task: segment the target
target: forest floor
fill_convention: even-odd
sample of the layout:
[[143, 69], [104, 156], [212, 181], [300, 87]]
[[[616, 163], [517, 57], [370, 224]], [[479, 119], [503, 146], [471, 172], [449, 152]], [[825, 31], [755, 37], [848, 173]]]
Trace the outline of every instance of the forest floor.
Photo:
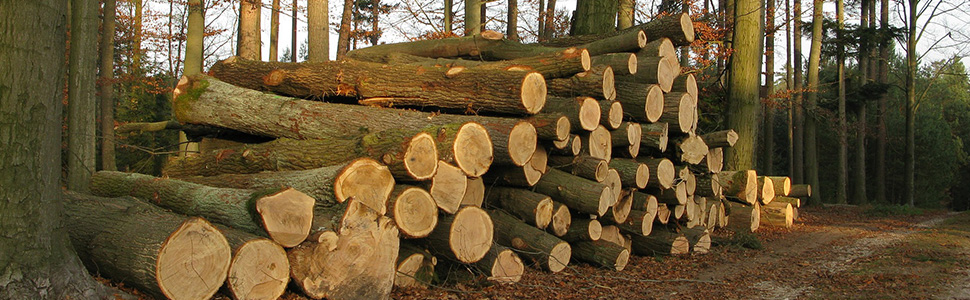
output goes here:
[[553, 275], [530, 267], [520, 283], [509, 285], [466, 284], [449, 284], [421, 289], [394, 290], [393, 298], [398, 299], [701, 299], [844, 299], [848, 298], [909, 299], [970, 299], [970, 213], [954, 213], [943, 211], [922, 211], [888, 208], [865, 208], [850, 206], [830, 206], [823, 208], [802, 209], [794, 227], [789, 229], [763, 227], [753, 234], [715, 233], [715, 245], [708, 254], [682, 257], [633, 257], [623, 272], [614, 272], [580, 264], [572, 264], [562, 272]]

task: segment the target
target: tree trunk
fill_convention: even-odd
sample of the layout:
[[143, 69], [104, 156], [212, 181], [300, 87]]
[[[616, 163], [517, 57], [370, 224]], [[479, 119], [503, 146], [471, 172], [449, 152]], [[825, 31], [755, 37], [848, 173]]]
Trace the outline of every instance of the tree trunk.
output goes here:
[[[867, 203], [866, 188], [866, 132], [868, 101], [863, 101], [857, 108], [856, 120], [855, 124], [856, 130], [855, 143], [855, 156], [852, 171], [853, 178], [851, 204], [863, 204]], [[859, 46], [858, 68], [863, 79], [858, 83], [858, 87], [861, 88], [875, 79], [875, 73], [870, 55], [872, 50], [866, 41], [860, 41]], [[861, 0], [860, 29], [868, 31], [869, 27], [870, 19], [875, 17], [870, 15], [870, 6], [873, 5], [874, 0]]]
[[102, 275], [122, 281], [160, 298], [177, 299], [207, 299], [212, 297], [226, 279], [232, 253], [225, 237], [215, 226], [200, 218], [189, 218], [172, 213], [132, 198], [103, 198], [68, 192], [62, 196], [66, 203], [65, 218], [72, 225], [68, 227], [73, 242], [79, 254], [89, 267]]
[[593, 214], [600, 216], [604, 215], [615, 197], [606, 185], [575, 176], [555, 169], [550, 169], [539, 181], [535, 186], [536, 192], [547, 195], [573, 209], [579, 212]]
[[592, 63], [596, 65], [608, 65], [615, 71], [622, 75], [629, 75], [637, 73], [637, 64], [638, 66], [636, 55], [631, 53], [608, 53], [606, 54], [598, 55], [592, 57]]
[[67, 189], [86, 193], [89, 189], [88, 182], [92, 173], [96, 168], [96, 98], [98, 21], [98, 2], [91, 0], [71, 0], [71, 44], [69, 58], [67, 137], [68, 135], [67, 154], [68, 167], [67, 172]]
[[506, 38], [512, 41], [519, 41], [520, 39], [518, 35], [518, 0], [508, 0], [507, 28]]
[[537, 263], [544, 269], [555, 273], [563, 270], [569, 262], [572, 250], [569, 244], [552, 235], [528, 225], [511, 215], [501, 210], [493, 210], [488, 212], [495, 224], [495, 243], [508, 246], [522, 251], [523, 256]]
[[278, 47], [279, 25], [280, 0], [273, 0], [271, 8], [270, 40], [269, 49], [269, 61], [274, 62], [278, 61]]
[[5, 30], [0, 30], [0, 80], [3, 86], [0, 96], [0, 114], [7, 116], [5, 122], [0, 123], [0, 129], [6, 136], [0, 140], [0, 152], [14, 154], [0, 156], [0, 163], [5, 169], [0, 175], [4, 187], [0, 191], [0, 214], [6, 222], [0, 228], [0, 235], [5, 237], [0, 246], [0, 274], [18, 274], [0, 281], [0, 299], [92, 299], [113, 297], [124, 294], [109, 291], [92, 279], [79, 260], [66, 229], [77, 228], [73, 223], [61, 221], [65, 211], [61, 193], [61, 136], [63, 108], [62, 103], [65, 68], [67, 9], [64, 1], [6, 1], [0, 11], [0, 22]]
[[[906, 41], [907, 45], [905, 49], [906, 53], [906, 59], [907, 71], [905, 80], [906, 104], [904, 113], [905, 117], [905, 135], [904, 140], [905, 144], [904, 157], [904, 170], [903, 203], [914, 208], [915, 190], [915, 140], [916, 96], [915, 83], [918, 66], [918, 56], [920, 55], [916, 47], [917, 43], [916, 23], [920, 14], [918, 12], [918, 0], [908, 0], [909, 8], [908, 29]], [[817, 182], [812, 182], [812, 186], [818, 186]], [[818, 197], [816, 192], [813, 200]]]
[[245, 231], [262, 235], [266, 233], [275, 241], [286, 247], [292, 247], [305, 240], [310, 230], [314, 200], [305, 194], [292, 189], [280, 189], [260, 191], [222, 188], [215, 188], [187, 182], [132, 173], [101, 171], [92, 176], [92, 189], [95, 194], [109, 197], [132, 196], [150, 200], [160, 206], [188, 215], [205, 217], [213, 221]]
[[[819, 171], [817, 140], [816, 134], [817, 126], [817, 110], [819, 82], [819, 74], [821, 54], [822, 24], [822, 8], [823, 2], [819, 0], [814, 0], [813, 11], [812, 39], [810, 56], [808, 68], [808, 96], [804, 104], [807, 115], [805, 119], [804, 146], [804, 160], [805, 178], [804, 182], [814, 186], [818, 186], [819, 180], [818, 169]], [[821, 198], [818, 192], [811, 197], [812, 202], [820, 202]]]
[[575, 258], [579, 260], [590, 264], [594, 266], [608, 269], [614, 271], [622, 271], [629, 261], [630, 253], [625, 247], [609, 242], [601, 240], [595, 241], [579, 241], [571, 244], [573, 250], [572, 253]]
[[765, 47], [764, 55], [766, 79], [764, 83], [766, 89], [766, 94], [761, 96], [766, 99], [763, 106], [764, 116], [764, 130], [763, 147], [761, 169], [765, 174], [776, 174], [773, 170], [775, 145], [774, 140], [775, 107], [777, 106], [774, 99], [775, 65], [774, 59], [775, 53], [775, 33], [778, 29], [775, 25], [775, 17], [776, 7], [775, 0], [766, 0], [767, 4], [765, 11]]
[[100, 98], [101, 150], [101, 169], [112, 171], [117, 170], [115, 155], [114, 108], [115, 107], [114, 96], [114, 45], [116, 4], [115, 0], [104, 0], [102, 27], [100, 59]]
[[612, 32], [615, 28], [618, 6], [617, 1], [589, 0], [579, 0], [576, 5], [576, 10], [573, 15], [575, 19], [572, 25], [570, 35], [582, 35], [608, 32]]
[[546, 78], [558, 78], [569, 77], [575, 74], [589, 70], [592, 63], [588, 51], [580, 48], [571, 47], [555, 51], [542, 52], [532, 56], [495, 61], [484, 61], [461, 58], [431, 58], [397, 52], [355, 52], [354, 59], [385, 64], [409, 64], [431, 68], [437, 68], [442, 66], [457, 67], [474, 67], [482, 69], [488, 69], [510, 71], [533, 71], [538, 72]]
[[443, 32], [447, 35], [453, 33], [453, 19], [454, 15], [453, 0], [444, 0], [444, 9]]
[[[838, 140], [838, 154], [836, 195], [835, 199], [837, 204], [846, 204], [848, 196], [848, 131], [846, 109], [845, 59], [845, 53], [844, 44], [837, 42], [837, 75], [838, 97], [837, 127], [836, 132]], [[843, 34], [841, 32], [844, 28], [844, 0], [836, 0], [837, 30], [837, 38], [841, 39]]]
[[388, 198], [387, 207], [387, 215], [393, 219], [397, 227], [404, 236], [408, 238], [423, 238], [430, 234], [432, 230], [436, 227], [438, 220], [438, 208], [431, 194], [424, 189], [412, 186], [402, 185], [397, 185]]
[[[875, 175], [876, 179], [875, 188], [875, 201], [879, 203], [888, 203], [886, 181], [886, 153], [888, 137], [886, 122], [886, 117], [888, 106], [888, 93], [881, 95], [878, 100], [876, 123], [877, 130], [876, 147]], [[889, 80], [888, 73], [888, 68], [890, 41], [887, 39], [881, 42], [879, 50], [880, 55], [879, 70], [879, 83], [884, 84], [888, 84]], [[880, 6], [880, 30], [888, 30], [889, 26], [889, 9], [888, 0], [882, 0]]]
[[546, 229], [552, 220], [553, 210], [553, 202], [549, 196], [536, 193], [523, 189], [504, 187], [492, 187], [487, 190], [486, 196], [486, 200], [491, 206], [499, 207], [523, 220], [527, 223], [541, 229]]
[[616, 148], [624, 148], [625, 151], [616, 151], [629, 158], [636, 158], [639, 154], [642, 135], [642, 128], [639, 123], [629, 122], [623, 122], [622, 125], [615, 130], [611, 131], [612, 145]]
[[480, 34], [483, 21], [481, 17], [482, 15], [482, 7], [483, 3], [479, 0], [465, 0], [465, 7], [464, 24], [465, 36], [472, 36]]
[[435, 254], [464, 263], [473, 263], [479, 261], [487, 254], [491, 247], [494, 234], [498, 234], [499, 230], [493, 230], [493, 219], [483, 209], [473, 206], [465, 206], [452, 215], [442, 215], [435, 230], [426, 238], [430, 251]]
[[298, 31], [298, 1], [292, 0], [291, 37], [291, 45], [290, 50], [291, 58], [291, 62], [297, 62], [298, 44], [297, 45]]
[[242, 0], [240, 3], [239, 28], [237, 51], [237, 55], [247, 59], [261, 61], [261, 27], [260, 23], [261, 15], [261, 9], [262, 5], [260, 0]]
[[633, 26], [634, 22], [634, 18], [635, 0], [620, 0], [619, 3], [617, 18], [617, 30], [622, 30]]
[[351, 31], [351, 24], [353, 21], [353, 9], [355, 4], [355, 0], [344, 0], [341, 21], [338, 33], [338, 37], [336, 53], [336, 59], [341, 60], [345, 59], [347, 53], [350, 49]]
[[175, 176], [181, 180], [214, 187], [263, 190], [284, 187], [290, 187], [298, 190], [316, 199], [317, 207], [329, 207], [343, 202], [352, 197], [381, 214], [387, 211], [385, 204], [393, 187], [394, 181], [389, 175], [385, 167], [375, 161], [367, 159], [357, 159], [349, 162], [342, 162], [320, 167], [296, 171], [263, 172], [251, 174], [237, 174], [227, 173], [219, 175], [202, 177], [185, 177]]
[[[347, 60], [330, 63], [295, 64], [289, 63], [264, 63], [235, 58], [231, 58], [214, 65], [210, 72], [220, 79], [246, 88], [271, 91], [294, 97], [319, 97], [348, 96], [362, 98], [361, 104], [383, 106], [395, 105], [412, 106], [425, 106], [515, 114], [535, 114], [541, 110], [546, 100], [546, 86], [542, 75], [535, 72], [509, 72], [485, 68], [444, 67], [438, 68], [426, 68], [409, 65], [387, 65]], [[449, 86], [447, 90], [415, 88], [415, 85], [434, 86]]]
[[498, 283], [505, 284], [509, 284], [516, 283], [520, 281], [525, 271], [525, 266], [520, 257], [511, 249], [505, 246], [492, 242], [492, 246], [484, 258], [475, 263], [478, 268], [485, 272], [488, 280]]
[[[803, 89], [803, 76], [804, 72], [802, 68], [802, 36], [801, 17], [793, 17], [792, 39], [794, 56], [793, 61], [794, 66], [793, 83], [794, 97], [792, 105], [792, 152], [793, 158], [792, 173], [790, 175], [795, 183], [805, 183], [805, 171], [804, 167], [805, 159], [804, 153], [805, 149], [804, 145], [805, 139], [804, 131], [807, 124], [804, 117]], [[801, 1], [794, 1], [792, 16], [801, 16]]]
[[[322, 62], [330, 60], [329, 55], [329, 11], [328, 0], [308, 0], [307, 4], [308, 44], [308, 61], [313, 62]], [[292, 51], [295, 58], [298, 52], [295, 45]]]
[[545, 13], [544, 30], [542, 31], [543, 35], [539, 37], [540, 41], [552, 39], [558, 32], [556, 32], [556, 28], [558, 24], [556, 22], [556, 13], [557, 11], [556, 6], [557, 0], [548, 0]]
[[735, 130], [739, 136], [739, 143], [726, 151], [728, 167], [739, 170], [744, 169], [754, 169], [756, 160], [755, 153], [757, 149], [758, 123], [760, 112], [759, 94], [761, 83], [761, 58], [763, 53], [762, 40], [761, 2], [752, 0], [735, 0], [735, 25], [732, 42], [733, 50], [729, 77], [728, 108], [728, 122], [727, 127]]
[[588, 71], [582, 72], [568, 78], [554, 78], [546, 81], [546, 88], [549, 95], [565, 97], [575, 97], [580, 96], [600, 98], [602, 94], [602, 99], [611, 100], [616, 100], [616, 88], [614, 82], [614, 74], [612, 68], [608, 66], [595, 66]]
[[318, 215], [315, 219], [315, 228], [327, 228], [332, 230], [318, 232], [305, 242], [287, 252], [291, 267], [290, 277], [297, 287], [312, 299], [389, 299], [394, 280], [400, 241], [397, 230], [390, 219], [382, 216], [351, 199], [347, 202], [346, 209], [340, 206], [333, 210], [325, 212], [317, 211]]
[[286, 253], [282, 247], [271, 240], [239, 230], [228, 227], [216, 225], [223, 234], [232, 250], [232, 258], [229, 265], [226, 286], [234, 299], [278, 299], [284, 292], [289, 281], [290, 268]]
[[622, 33], [611, 32], [593, 34], [568, 36], [561, 37], [554, 40], [540, 42], [541, 45], [549, 47], [575, 47], [587, 49], [593, 56], [605, 55], [613, 53], [630, 52], [637, 52], [647, 45], [647, 36], [640, 30], [629, 30]]

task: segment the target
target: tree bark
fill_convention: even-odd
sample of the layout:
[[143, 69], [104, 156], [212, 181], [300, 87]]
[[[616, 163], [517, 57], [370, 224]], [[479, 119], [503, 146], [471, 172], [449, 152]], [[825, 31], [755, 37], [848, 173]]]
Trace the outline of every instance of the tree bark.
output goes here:
[[608, 66], [596, 66], [587, 71], [579, 73], [569, 78], [554, 78], [546, 81], [546, 89], [549, 95], [565, 97], [573, 97], [582, 96], [600, 98], [608, 100], [616, 100], [616, 88], [614, 82], [614, 74], [612, 68]]
[[[917, 30], [916, 32], [918, 18], [921, 14], [917, 6], [918, 0], [908, 0], [909, 12], [907, 37], [906, 38], [907, 46], [905, 46], [907, 71], [905, 79], [906, 103], [904, 112], [905, 118], [904, 155], [903, 192], [902, 203], [914, 208], [915, 192], [915, 122], [917, 105], [916, 100], [916, 89], [915, 84], [918, 67], [918, 58], [920, 55], [917, 51]], [[820, 198], [816, 192], [812, 199]], [[820, 186], [815, 182], [810, 182], [814, 186]]]
[[684, 235], [662, 230], [653, 230], [649, 236], [644, 236], [632, 235], [632, 248], [634, 253], [643, 256], [670, 255], [679, 255], [689, 253], [689, 245], [688, 241]]
[[298, 1], [292, 0], [291, 35], [291, 46], [290, 48], [291, 62], [297, 62], [298, 44], [297, 45], [298, 31]]
[[[330, 60], [329, 55], [329, 11], [328, 0], [307, 0], [308, 51], [308, 61], [313, 62], [322, 62]], [[295, 46], [292, 50], [293, 56], [296, 57], [298, 52]]]
[[752, 205], [746, 205], [733, 202], [728, 202], [730, 207], [729, 215], [728, 217], [729, 221], [726, 227], [736, 232], [753, 232], [760, 228], [761, 206], [758, 202]]
[[430, 251], [435, 254], [464, 263], [473, 263], [482, 259], [489, 251], [493, 242], [493, 235], [498, 234], [500, 230], [493, 230], [494, 219], [490, 215], [480, 208], [472, 206], [465, 206], [452, 215], [442, 215], [435, 230], [426, 238]]
[[773, 170], [775, 145], [774, 140], [775, 107], [777, 106], [774, 99], [775, 87], [775, 62], [774, 58], [775, 54], [775, 34], [777, 30], [775, 23], [775, 19], [776, 7], [775, 0], [766, 0], [767, 4], [764, 13], [766, 18], [764, 27], [765, 37], [764, 57], [766, 80], [764, 83], [766, 93], [762, 97], [766, 99], [763, 105], [764, 116], [763, 129], [764, 127], [763, 144], [760, 167], [765, 174], [776, 174]]
[[237, 49], [237, 55], [244, 58], [257, 61], [261, 60], [261, 27], [260, 23], [261, 15], [261, 0], [240, 0], [239, 31]]
[[[835, 194], [836, 194], [835, 201], [839, 204], [846, 204], [848, 196], [848, 131], [846, 109], [845, 61], [845, 48], [843, 43], [837, 43], [837, 53], [836, 57], [837, 63], [838, 106], [837, 117], [836, 133], [838, 140], [837, 184]], [[844, 30], [844, 0], [836, 0], [837, 30], [837, 38], [841, 39], [843, 35], [841, 31]]]
[[588, 179], [593, 180], [597, 182], [601, 182], [605, 180], [609, 166], [606, 160], [589, 156], [579, 155], [575, 156], [549, 156], [549, 164], [554, 168], [559, 169], [577, 176]]
[[546, 229], [552, 220], [553, 210], [553, 202], [550, 197], [523, 189], [504, 187], [492, 187], [487, 190], [486, 197], [486, 202], [495, 207], [499, 207], [511, 214], [540, 229]]
[[604, 33], [566, 36], [547, 41], [540, 41], [540, 44], [549, 47], [573, 47], [584, 48], [590, 51], [591, 55], [603, 55], [612, 53], [629, 52], [637, 52], [647, 44], [647, 36], [641, 30], [624, 31], [621, 35], [612, 31]]
[[617, 30], [622, 30], [633, 26], [634, 22], [634, 16], [635, 0], [620, 0], [619, 3], [617, 19]]
[[210, 187], [177, 180], [159, 178], [147, 175], [106, 171], [100, 171], [92, 177], [92, 189], [95, 194], [109, 197], [132, 196], [150, 200], [160, 206], [188, 215], [205, 217], [216, 222], [249, 232], [262, 235], [267, 233], [275, 241], [286, 247], [292, 247], [305, 240], [310, 231], [314, 201], [311, 197], [292, 189], [278, 189], [261, 191]]
[[681, 92], [664, 93], [664, 107], [663, 112], [657, 121], [670, 124], [677, 124], [676, 131], [689, 134], [693, 133], [696, 128], [695, 114], [697, 113], [697, 105], [692, 99], [689, 94]]
[[808, 198], [812, 196], [812, 186], [807, 184], [796, 184], [791, 186], [790, 192], [788, 196], [791, 197], [804, 198]]
[[749, 0], [736, 0], [735, 15], [735, 25], [732, 42], [733, 50], [731, 57], [731, 63], [729, 79], [728, 106], [728, 120], [727, 127], [739, 133], [739, 143], [726, 151], [727, 164], [729, 168], [738, 169], [753, 169], [756, 164], [757, 139], [759, 130], [758, 121], [761, 115], [759, 102], [761, 59], [763, 53], [762, 38], [761, 2]]
[[649, 40], [654, 40], [662, 38], [669, 38], [675, 46], [685, 46], [691, 44], [695, 38], [695, 34], [693, 26], [693, 22], [689, 14], [685, 12], [654, 19], [648, 22], [628, 28], [619, 32], [621, 33], [633, 30], [643, 30]]
[[[819, 0], [815, 0], [813, 6], [813, 14], [812, 39], [808, 69], [808, 95], [804, 105], [806, 111], [804, 139], [804, 168], [805, 178], [803, 182], [814, 186], [818, 186], [819, 180], [819, 172], [818, 153], [816, 132], [818, 115], [816, 111], [817, 109], [819, 82], [819, 74], [821, 54], [822, 24], [822, 11], [823, 1]], [[815, 193], [811, 198], [811, 202], [820, 202], [819, 193]]]
[[612, 157], [612, 138], [609, 131], [601, 125], [598, 125], [596, 129], [591, 132], [585, 133], [587, 132], [579, 133], [582, 140], [582, 145], [581, 154], [603, 159], [609, 161]]
[[84, 193], [89, 190], [88, 182], [92, 173], [96, 168], [96, 108], [97, 103], [95, 98], [97, 73], [98, 7], [98, 2], [91, 0], [71, 0], [71, 44], [69, 56], [67, 135], [67, 159], [68, 163], [67, 176], [67, 189]]
[[645, 164], [650, 172], [650, 177], [647, 182], [647, 186], [662, 189], [668, 189], [673, 187], [675, 178], [675, 171], [673, 163], [669, 160], [665, 158], [655, 158], [645, 157], [637, 160]]
[[642, 135], [642, 128], [639, 123], [629, 122], [623, 122], [621, 126], [615, 130], [611, 131], [612, 146], [616, 148], [624, 148], [625, 151], [617, 151], [627, 158], [636, 158], [639, 154]]
[[708, 146], [712, 148], [733, 147], [739, 138], [739, 134], [735, 131], [731, 129], [726, 130], [718, 131], [708, 133], [700, 136]]
[[645, 189], [648, 183], [650, 176], [650, 171], [646, 164], [644, 164], [632, 159], [615, 158], [609, 161], [609, 167], [616, 170], [620, 176], [621, 182], [625, 186], [635, 187], [639, 189]]
[[641, 124], [642, 135], [641, 138], [641, 150], [647, 149], [651, 149], [663, 152], [665, 151], [668, 143], [668, 123], [658, 122], [659, 123]]
[[346, 58], [346, 54], [350, 51], [351, 29], [351, 24], [353, 21], [353, 17], [352, 13], [355, 4], [355, 0], [344, 0], [340, 26], [338, 32], [338, 37], [336, 53], [336, 60], [342, 60]]
[[718, 179], [725, 196], [739, 198], [743, 203], [753, 204], [757, 202], [758, 184], [756, 170], [747, 170], [745, 171], [723, 171], [718, 174]]
[[598, 55], [591, 58], [594, 65], [609, 65], [613, 70], [621, 75], [629, 75], [636, 74], [638, 70], [637, 56], [635, 54], [622, 52], [623, 53], [610, 53]]
[[805, 171], [804, 167], [805, 159], [805, 149], [804, 145], [805, 139], [805, 125], [803, 95], [804, 97], [803, 84], [803, 76], [804, 72], [802, 68], [802, 53], [801, 1], [794, 1], [792, 16], [800, 16], [798, 17], [793, 17], [792, 40], [792, 44], [794, 56], [793, 61], [794, 68], [793, 81], [794, 97], [792, 105], [792, 160], [793, 164], [791, 177], [795, 183], [804, 183], [805, 179]]
[[622, 124], [623, 118], [623, 111], [622, 106], [619, 102], [608, 100], [601, 101], [596, 101], [600, 107], [601, 116], [600, 117], [600, 125], [604, 126], [609, 130], [614, 130], [618, 128]]
[[117, 170], [115, 154], [114, 109], [115, 105], [114, 98], [114, 42], [115, 28], [116, 4], [115, 0], [104, 0], [102, 27], [100, 59], [100, 98], [101, 150], [101, 169], [112, 171]]
[[555, 273], [563, 270], [569, 262], [572, 251], [570, 245], [556, 237], [534, 227], [527, 225], [513, 216], [501, 210], [492, 210], [488, 212], [495, 224], [495, 243], [508, 246], [522, 251], [523, 256], [539, 264], [544, 269]]
[[520, 39], [518, 35], [518, 0], [508, 0], [507, 23], [507, 31], [506, 36], [508, 40], [515, 41], [519, 41]]
[[271, 5], [271, 16], [270, 33], [269, 56], [269, 61], [274, 62], [278, 61], [278, 47], [279, 25], [280, 0], [273, 0]]
[[[876, 127], [877, 127], [875, 173], [876, 180], [875, 187], [875, 201], [881, 203], [888, 203], [886, 181], [886, 151], [888, 142], [888, 136], [886, 124], [886, 117], [888, 106], [888, 94], [883, 94], [878, 99]], [[879, 52], [880, 57], [879, 68], [879, 83], [884, 84], [888, 84], [889, 80], [888, 73], [888, 67], [890, 42], [887, 38], [880, 43]], [[888, 0], [880, 0], [880, 30], [888, 30], [889, 26], [889, 9]]]
[[232, 253], [226, 239], [218, 229], [203, 219], [180, 216], [132, 198], [120, 198], [110, 199], [68, 192], [62, 195], [67, 207], [65, 218], [72, 225], [68, 227], [73, 242], [79, 254], [89, 267], [105, 276], [122, 281], [159, 298], [178, 299], [207, 299], [212, 297], [226, 279]]
[[558, 142], [567, 141], [570, 137], [570, 131], [572, 127], [570, 119], [563, 114], [559, 113], [541, 113], [530, 117], [526, 120], [535, 127], [538, 139]]
[[623, 271], [629, 260], [630, 253], [625, 247], [609, 242], [601, 240], [595, 241], [579, 241], [571, 244], [573, 256], [579, 260], [593, 265], [597, 267], [605, 268], [614, 271]]
[[618, 8], [618, 1], [592, 0], [578, 0], [576, 6], [576, 10], [573, 15], [574, 19], [571, 28], [570, 35], [583, 35], [610, 32], [614, 31], [615, 27]]
[[791, 204], [786, 202], [772, 202], [761, 207], [760, 216], [760, 222], [766, 225], [778, 227], [789, 228], [793, 225], [793, 208]]
[[484, 258], [475, 263], [478, 268], [485, 272], [488, 280], [502, 284], [509, 284], [516, 283], [520, 281], [525, 271], [525, 266], [520, 257], [511, 249], [505, 246], [492, 242], [492, 246]]
[[600, 216], [604, 215], [615, 197], [606, 185], [575, 176], [555, 169], [550, 169], [538, 182], [535, 186], [536, 192], [550, 196], [555, 200], [562, 203], [579, 212], [593, 214]]
[[544, 112], [560, 113], [568, 118], [573, 131], [592, 131], [600, 124], [601, 114], [601, 109], [598, 103], [595, 99], [588, 97], [565, 98], [561, 97], [549, 97], [544, 108]]
[[567, 242], [574, 243], [582, 241], [595, 241], [599, 240], [602, 232], [602, 226], [599, 220], [581, 217], [577, 217], [572, 220], [570, 226], [566, 234], [562, 235], [560, 238]]
[[465, 0], [465, 7], [464, 24], [465, 36], [472, 36], [480, 34], [483, 21], [481, 17], [482, 15], [482, 4], [481, 0]]
[[673, 86], [674, 79], [680, 75], [680, 66], [675, 57], [655, 57], [637, 56], [637, 72], [634, 74], [620, 74], [616, 77], [618, 81], [625, 81], [646, 84], [658, 84], [664, 92], [670, 92]]

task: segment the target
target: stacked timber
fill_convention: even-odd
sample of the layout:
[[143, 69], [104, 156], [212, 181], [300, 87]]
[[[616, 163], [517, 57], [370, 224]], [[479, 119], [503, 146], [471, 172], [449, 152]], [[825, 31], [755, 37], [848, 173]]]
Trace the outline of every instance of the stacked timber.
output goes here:
[[[174, 91], [173, 108], [175, 120], [161, 124], [125, 124], [130, 130], [153, 128], [185, 130], [192, 140], [209, 141], [202, 151], [170, 160], [159, 177], [117, 172], [97, 172], [92, 179], [92, 191], [99, 196], [140, 198], [112, 198], [119, 210], [132, 206], [163, 207], [178, 214], [152, 212], [150, 216], [165, 219], [146, 239], [172, 239], [187, 221], [195, 231], [206, 231], [220, 259], [208, 258], [216, 273], [192, 280], [223, 280], [236, 298], [276, 298], [289, 283], [313, 299], [387, 299], [392, 287], [422, 286], [449, 274], [437, 265], [458, 265], [491, 282], [519, 282], [527, 266], [558, 273], [574, 261], [621, 272], [635, 255], [703, 254], [710, 250], [710, 231], [726, 227], [754, 231], [760, 223], [790, 224], [791, 215], [777, 214], [793, 204], [779, 196], [799, 191], [778, 177], [760, 177], [752, 170], [724, 170], [723, 151], [739, 139], [733, 131], [700, 132], [698, 128], [698, 86], [693, 74], [681, 72], [674, 49], [694, 41], [692, 22], [687, 14], [674, 14], [620, 32], [563, 38], [538, 44], [521, 44], [492, 31], [465, 37], [382, 45], [354, 50], [342, 61], [293, 63], [252, 61], [237, 56], [215, 63], [208, 74], [182, 77]], [[174, 298], [168, 281], [141, 278], [133, 282], [158, 295]], [[87, 226], [113, 231], [124, 224], [108, 216]], [[138, 257], [158, 266], [167, 265], [157, 247], [138, 250], [160, 255]], [[204, 296], [212, 291], [198, 288], [177, 291]], [[110, 270], [111, 276], [126, 276], [139, 270]], [[92, 252], [84, 257], [98, 263], [106, 254]], [[270, 273], [268, 265], [287, 267]], [[221, 224], [208, 227], [203, 219]], [[157, 276], [168, 268], [156, 267]]]

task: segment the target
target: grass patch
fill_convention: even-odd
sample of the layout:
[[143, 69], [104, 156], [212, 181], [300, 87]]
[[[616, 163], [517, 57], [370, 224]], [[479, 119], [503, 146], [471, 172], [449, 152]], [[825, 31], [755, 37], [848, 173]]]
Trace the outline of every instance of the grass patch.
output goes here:
[[882, 217], [905, 216], [914, 216], [921, 215], [925, 212], [922, 209], [903, 205], [894, 205], [878, 204], [880, 205], [875, 205], [865, 210], [865, 215], [872, 217]]

